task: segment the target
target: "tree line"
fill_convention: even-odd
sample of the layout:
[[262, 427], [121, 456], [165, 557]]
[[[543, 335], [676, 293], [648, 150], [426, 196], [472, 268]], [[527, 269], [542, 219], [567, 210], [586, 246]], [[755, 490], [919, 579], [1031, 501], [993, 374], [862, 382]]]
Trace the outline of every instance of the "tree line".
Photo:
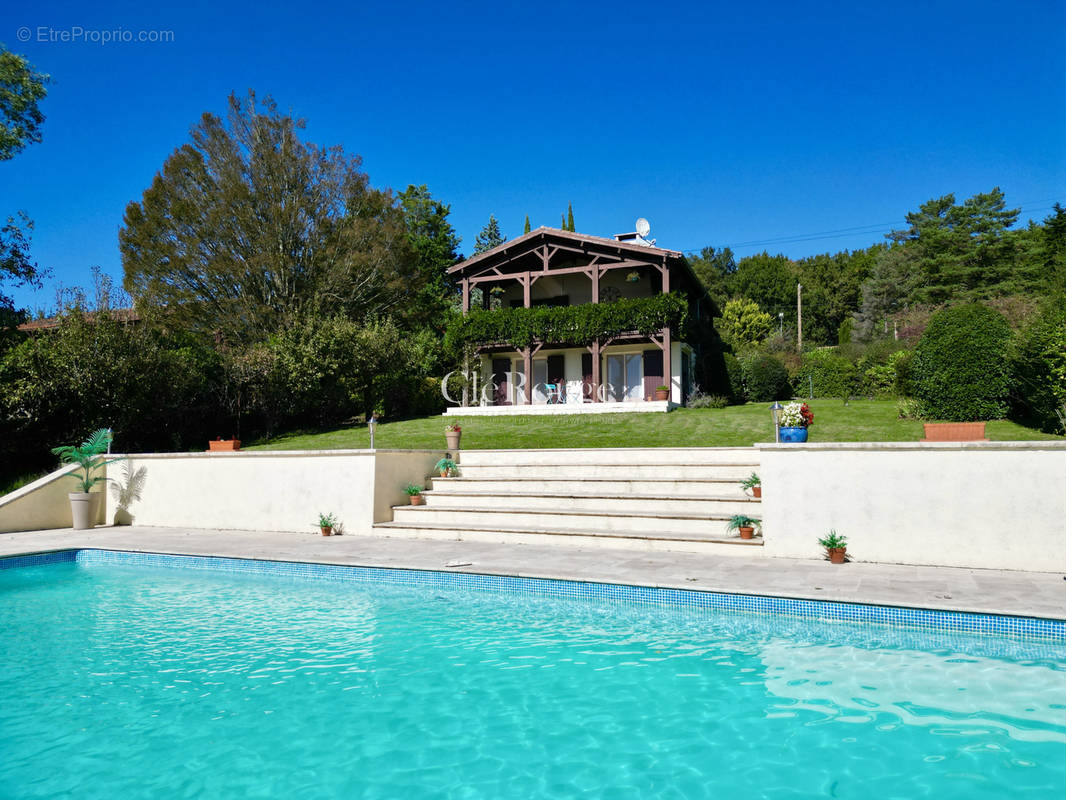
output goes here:
[[[886, 241], [861, 250], [845, 250], [797, 259], [765, 252], [739, 259], [727, 248], [706, 247], [689, 261], [717, 306], [716, 327], [722, 338], [721, 349], [710, 351], [702, 377], [709, 390], [729, 400], [773, 399], [790, 394], [928, 396], [923, 407], [905, 405], [903, 413], [934, 415], [939, 406], [929, 401], [930, 390], [915, 383], [910, 359], [933, 321], [950, 309], [981, 306], [997, 316], [1011, 333], [1007, 345], [994, 336], [977, 336], [971, 346], [953, 348], [958, 363], [985, 364], [989, 356], [978, 342], [996, 342], [995, 357], [1010, 368], [996, 395], [979, 408], [1007, 409], [1018, 419], [1051, 431], [1062, 431], [1066, 404], [1066, 209], [1058, 202], [1043, 220], [1016, 227], [1020, 209], [1009, 208], [999, 187], [958, 202], [953, 194], [931, 199], [904, 217], [905, 225], [886, 234]], [[797, 286], [802, 284], [802, 349], [799, 345]], [[970, 320], [976, 311], [957, 317]]]

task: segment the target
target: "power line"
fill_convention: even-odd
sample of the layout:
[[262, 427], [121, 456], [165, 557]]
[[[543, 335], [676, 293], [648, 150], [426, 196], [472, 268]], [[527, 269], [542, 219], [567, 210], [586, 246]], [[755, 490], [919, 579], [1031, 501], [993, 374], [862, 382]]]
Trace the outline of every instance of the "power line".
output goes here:
[[[731, 248], [759, 247], [777, 244], [790, 244], [833, 239], [870, 233], [877, 233], [898, 224], [899, 220], [824, 231], [796, 234], [785, 236], [722, 244], [716, 246]], [[1051, 210], [1054, 206], [1047, 206], [1039, 208], [1025, 208], [1033, 204], [1049, 202], [1058, 198], [1045, 198], [1045, 199], [1029, 201], [1018, 206], [1019, 217], [1022, 213], [1034, 214], [1038, 212]], [[685, 253], [697, 253], [703, 250], [703, 246], [681, 250]]]

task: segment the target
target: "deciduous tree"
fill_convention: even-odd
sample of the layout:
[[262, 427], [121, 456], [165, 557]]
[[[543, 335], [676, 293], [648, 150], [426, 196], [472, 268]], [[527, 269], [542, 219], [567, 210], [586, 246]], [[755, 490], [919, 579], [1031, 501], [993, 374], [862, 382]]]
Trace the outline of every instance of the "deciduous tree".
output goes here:
[[0, 46], [0, 161], [12, 158], [29, 144], [41, 141], [40, 127], [45, 118], [38, 104], [47, 94], [48, 75], [37, 72], [25, 58]]
[[352, 317], [395, 310], [416, 294], [421, 276], [411, 250], [404, 216], [390, 192], [372, 188], [357, 156], [349, 156], [339, 147], [321, 147], [301, 139], [304, 121], [280, 112], [272, 99], [260, 101], [251, 91], [244, 99], [231, 94], [225, 119], [207, 112], [191, 132], [191, 139], [168, 158], [140, 202], [129, 203], [119, 237], [127, 289], [139, 306], [164, 308], [177, 321], [199, 331], [220, 333], [230, 341], [257, 341], [309, 317], [343, 314]]

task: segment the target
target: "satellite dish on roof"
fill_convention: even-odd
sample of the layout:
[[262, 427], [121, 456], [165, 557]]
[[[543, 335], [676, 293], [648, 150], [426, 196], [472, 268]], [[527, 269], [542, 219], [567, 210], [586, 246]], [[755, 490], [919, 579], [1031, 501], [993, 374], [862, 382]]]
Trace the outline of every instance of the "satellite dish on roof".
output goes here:
[[650, 232], [650, 224], [647, 219], [642, 217], [637, 219], [635, 226], [636, 233], [645, 239]]

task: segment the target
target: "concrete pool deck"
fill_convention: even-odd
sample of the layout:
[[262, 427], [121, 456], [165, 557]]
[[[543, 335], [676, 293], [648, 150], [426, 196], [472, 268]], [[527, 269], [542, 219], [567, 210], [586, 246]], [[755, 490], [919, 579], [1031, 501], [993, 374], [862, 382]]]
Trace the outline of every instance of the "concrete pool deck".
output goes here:
[[356, 535], [324, 537], [316, 533], [289, 533], [129, 526], [77, 531], [67, 529], [0, 534], [0, 557], [62, 549], [91, 548], [177, 554], [433, 570], [627, 584], [673, 588], [1025, 616], [1066, 620], [1066, 581], [1063, 574], [864, 563], [834, 565], [818, 560], [713, 555], [453, 541], [398, 539]]

